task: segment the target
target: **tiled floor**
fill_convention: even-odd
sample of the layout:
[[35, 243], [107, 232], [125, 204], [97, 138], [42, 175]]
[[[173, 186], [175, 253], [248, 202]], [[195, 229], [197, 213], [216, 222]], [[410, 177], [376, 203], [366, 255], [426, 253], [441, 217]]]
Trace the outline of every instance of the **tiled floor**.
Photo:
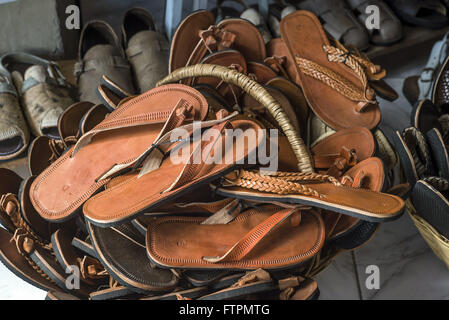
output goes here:
[[[406, 213], [402, 218], [396, 221], [382, 225], [372, 240], [363, 247], [352, 253], [348, 252], [337, 257], [328, 268], [317, 277], [321, 293], [321, 299], [449, 299], [449, 271], [442, 262], [437, 259], [421, 237]], [[408, 56], [402, 55], [390, 57], [383, 64], [389, 72], [388, 81], [398, 92], [402, 92], [402, 83], [407, 76], [419, 73], [425, 63], [430, 47], [426, 46], [417, 51], [409, 52]], [[0, 299], [41, 299], [45, 298], [45, 292], [34, 288], [20, 280], [0, 264]], [[385, 101], [381, 102], [383, 117], [382, 127], [387, 135], [393, 134], [394, 130], [401, 129], [409, 125], [411, 107], [402, 95], [398, 100], [393, 103]], [[380, 272], [380, 289], [368, 289], [365, 284], [368, 276], [366, 268], [373, 265], [378, 267]], [[26, 176], [25, 162], [18, 167], [14, 168], [21, 176]], [[89, 1], [93, 7], [101, 8], [100, 1], [93, 2]], [[108, 15], [108, 9], [102, 13]]]

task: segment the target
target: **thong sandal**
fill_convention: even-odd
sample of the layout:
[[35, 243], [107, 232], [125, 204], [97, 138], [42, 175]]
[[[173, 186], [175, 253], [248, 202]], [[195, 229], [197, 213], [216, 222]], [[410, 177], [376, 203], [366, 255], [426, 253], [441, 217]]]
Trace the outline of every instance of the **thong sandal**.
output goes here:
[[87, 224], [92, 243], [99, 258], [102, 263], [111, 276], [119, 283], [137, 293], [162, 292], [173, 290], [178, 283], [178, 279], [174, 273], [169, 270], [165, 270], [157, 268], [151, 265], [149, 260], [145, 256], [145, 241], [143, 236], [130, 224], [124, 224], [114, 228], [101, 228], [88, 223]]
[[[371, 68], [365, 69], [369, 62], [338, 45], [334, 47], [327, 37], [317, 17], [312, 13], [305, 11], [297, 11], [284, 18], [281, 23], [281, 29], [282, 37], [289, 50], [290, 58], [295, 61], [299, 75], [301, 86], [311, 108], [325, 123], [334, 129], [342, 129], [357, 126], [362, 126], [372, 130], [377, 126], [381, 118], [380, 110], [375, 97], [375, 92], [369, 85], [369, 79], [367, 73]], [[377, 69], [371, 71], [378, 72], [377, 67], [373, 66]]]
[[262, 175], [258, 172], [241, 170], [224, 177], [220, 185], [211, 185], [219, 195], [228, 197], [265, 202], [270, 201], [308, 205], [348, 215], [372, 222], [378, 222], [394, 220], [399, 218], [403, 212], [405, 204], [401, 198], [395, 196], [363, 189], [357, 189], [344, 186], [333, 177], [326, 175], [311, 173], [276, 172], [271, 175]]
[[[95, 224], [103, 226], [112, 226], [134, 218], [138, 215], [155, 207], [173, 200], [191, 189], [207, 183], [234, 169], [238, 163], [243, 164], [245, 159], [249, 156], [254, 156], [256, 148], [260, 145], [263, 138], [260, 133], [261, 127], [251, 120], [242, 119], [229, 121], [229, 117], [221, 120], [213, 120], [199, 124], [203, 127], [212, 127], [204, 133], [209, 143], [202, 141], [184, 142], [174, 146], [175, 150], [194, 150], [187, 158], [172, 161], [171, 157], [165, 157], [165, 153], [169, 152], [170, 144], [163, 144], [173, 135], [179, 137], [185, 135], [185, 131], [178, 134], [171, 133], [162, 137], [156, 144], [159, 148], [150, 148], [148, 158], [144, 153], [143, 166], [140, 172], [118, 185], [108, 189], [92, 197], [84, 204], [83, 211], [86, 219]], [[236, 129], [236, 143], [229, 146], [224, 135], [226, 128]], [[123, 194], [127, 194], [127, 202], [116, 201]], [[144, 193], [132, 191], [144, 189], [152, 191]], [[158, 186], [154, 185], [154, 181], [159, 181]], [[194, 132], [193, 137], [198, 136]], [[248, 141], [247, 146], [244, 140]]]
[[[300, 207], [282, 208], [272, 205], [267, 208], [256, 208], [247, 210], [241, 213], [233, 220], [226, 224], [203, 224], [207, 220], [203, 218], [179, 217], [164, 217], [153, 221], [148, 227], [146, 242], [148, 256], [153, 263], [164, 268], [245, 270], [266, 269], [285, 269], [299, 265], [313, 256], [318, 252], [324, 243], [324, 226], [319, 214], [312, 210], [304, 210]], [[181, 251], [178, 246], [180, 242], [184, 244]]]
[[107, 183], [109, 179], [99, 179], [112, 165], [130, 163], [146, 150], [151, 143], [156, 139], [162, 128], [168, 131], [186, 121], [201, 120], [205, 118], [208, 112], [207, 103], [202, 95], [194, 89], [181, 85], [168, 85], [151, 90], [140, 96], [130, 99], [113, 112], [92, 130], [86, 133], [62, 156], [34, 180], [30, 193], [30, 198], [36, 209], [43, 218], [52, 221], [63, 221], [75, 214], [80, 206], [99, 189]]

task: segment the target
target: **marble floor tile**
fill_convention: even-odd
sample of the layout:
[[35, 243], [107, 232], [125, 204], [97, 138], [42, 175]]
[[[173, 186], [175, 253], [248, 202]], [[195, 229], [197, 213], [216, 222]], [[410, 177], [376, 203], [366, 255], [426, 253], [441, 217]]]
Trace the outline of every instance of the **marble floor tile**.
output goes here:
[[[355, 252], [356, 264], [361, 286], [362, 299], [449, 299], [449, 270], [433, 253], [421, 236], [410, 218], [406, 212], [402, 218], [394, 222], [383, 224], [372, 240]], [[380, 283], [379, 289], [368, 289], [365, 284], [368, 276], [366, 268], [371, 265], [379, 267]]]
[[355, 266], [350, 252], [346, 252], [336, 257], [336, 258], [324, 271], [319, 274], [316, 278], [320, 291], [320, 300], [356, 300], [360, 299]]

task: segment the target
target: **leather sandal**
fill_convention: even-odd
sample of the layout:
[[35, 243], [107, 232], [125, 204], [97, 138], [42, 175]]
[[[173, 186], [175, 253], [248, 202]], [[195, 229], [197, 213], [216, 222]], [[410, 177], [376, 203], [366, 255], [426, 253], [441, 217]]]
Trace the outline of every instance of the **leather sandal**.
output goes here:
[[[46, 219], [53, 221], [62, 221], [70, 218], [84, 202], [111, 179], [101, 179], [104, 173], [117, 164], [125, 166], [144, 152], [157, 137], [162, 128], [168, 130], [181, 124], [185, 121], [201, 120], [206, 117], [208, 110], [207, 102], [197, 90], [181, 85], [168, 85], [151, 90], [140, 96], [129, 100], [113, 112], [92, 130], [86, 133], [61, 157], [35, 179], [30, 191], [30, 198], [40, 215]], [[152, 110], [147, 110], [150, 105]], [[84, 179], [79, 179], [81, 174]]]
[[132, 83], [131, 68], [127, 59], [126, 59], [124, 50], [116, 34], [110, 25], [102, 21], [91, 21], [82, 28], [79, 44], [78, 55], [78, 61], [74, 67], [74, 72], [79, 88], [79, 100], [91, 102], [95, 104], [101, 103], [96, 94], [96, 89], [102, 76], [105, 75], [116, 83], [127, 92], [132, 94], [135, 90]]
[[126, 55], [132, 67], [135, 81], [135, 86], [140, 93], [145, 92], [155, 87], [156, 82], [167, 75], [168, 67], [169, 45], [165, 36], [157, 31], [153, 18], [149, 12], [142, 8], [133, 8], [125, 13], [122, 25], [122, 33], [123, 45], [126, 50]]
[[[296, 64], [300, 80], [300, 84], [308, 101], [310, 106], [321, 120], [334, 129], [338, 130], [355, 126], [362, 126], [372, 130], [377, 126], [381, 118], [379, 106], [375, 96], [375, 92], [369, 85], [368, 71], [378, 73], [378, 67], [373, 65], [339, 45], [333, 46], [329, 41], [317, 17], [308, 11], [298, 11], [282, 19], [281, 28], [282, 37], [289, 50], [290, 57]], [[364, 66], [365, 64], [371, 65], [367, 70]], [[329, 108], [330, 103], [333, 107]]]
[[101, 262], [112, 277], [119, 283], [137, 293], [145, 294], [151, 292], [164, 292], [172, 290], [176, 287], [178, 280], [177, 276], [171, 271], [157, 268], [151, 265], [150, 261], [145, 256], [145, 241], [143, 236], [130, 224], [124, 224], [114, 228], [101, 228], [88, 223], [87, 225], [93, 246]]
[[[59, 138], [57, 129], [58, 117], [65, 109], [74, 103], [73, 94], [73, 89], [62, 74], [58, 66], [55, 62], [46, 60], [26, 53], [11, 53], [3, 55], [0, 59], [0, 73], [11, 77], [17, 90], [24, 113], [32, 133], [35, 137], [46, 135], [55, 139]], [[26, 71], [22, 72], [25, 67]]]
[[418, 215], [434, 228], [438, 233], [447, 238], [449, 237], [449, 223], [448, 219], [449, 205], [449, 182], [448, 180], [436, 177], [430, 177], [417, 182], [414, 187], [410, 197]]
[[434, 128], [426, 133], [427, 140], [432, 156], [435, 166], [435, 172], [437, 176], [445, 179], [449, 179], [449, 157], [448, 153], [449, 147], [449, 140], [448, 136], [444, 137], [438, 129]]
[[[205, 218], [177, 217], [166, 217], [154, 220], [148, 227], [146, 240], [148, 256], [152, 262], [163, 268], [202, 269], [253, 270], [260, 268], [268, 270], [291, 268], [300, 264], [315, 255], [320, 249], [324, 243], [324, 226], [319, 214], [309, 208], [296, 207], [282, 208], [275, 206], [250, 209], [238, 214], [236, 218], [226, 224], [204, 224]], [[180, 250], [176, 244], [182, 241], [190, 250]], [[160, 250], [163, 241], [164, 250]]]
[[307, 205], [348, 215], [367, 221], [374, 222], [388, 221], [398, 219], [403, 212], [405, 204], [401, 198], [392, 195], [344, 186], [335, 178], [331, 176], [313, 173], [277, 172], [270, 175], [262, 175], [256, 172], [241, 169], [225, 176], [219, 185], [212, 185], [215, 191], [221, 196], [262, 201], [263, 202], [271, 201]]
[[0, 260], [4, 265], [7, 268], [18, 277], [33, 286], [46, 291], [51, 290], [60, 291], [60, 288], [50, 279], [25, 255], [18, 251], [16, 245], [11, 240], [14, 235], [0, 227]]
[[[174, 133], [163, 135], [155, 144], [158, 148], [151, 147], [147, 152], [143, 153], [141, 158], [136, 161], [135, 168], [142, 166], [142, 169], [124, 182], [116, 186], [99, 193], [88, 200], [83, 207], [83, 212], [87, 220], [101, 226], [110, 226], [119, 224], [132, 219], [146, 211], [150, 211], [156, 207], [173, 200], [186, 192], [209, 182], [234, 169], [238, 163], [243, 164], [249, 155], [254, 155], [255, 150], [261, 143], [263, 138], [260, 133], [261, 127], [253, 121], [244, 119], [228, 120], [236, 114], [217, 120], [211, 120], [200, 123], [200, 127], [209, 128], [204, 134], [210, 139], [209, 143], [197, 141], [180, 142], [177, 146], [166, 143]], [[190, 150], [184, 160], [180, 159], [174, 162], [166, 154], [172, 147], [177, 149]], [[237, 143], [225, 146], [225, 128], [241, 129], [235, 137]], [[180, 128], [189, 130], [194, 138], [196, 130], [191, 131], [192, 127], [188, 125]], [[126, 194], [128, 200], [124, 202], [118, 202], [122, 194]], [[118, 166], [112, 168], [110, 172], [124, 169]], [[152, 190], [144, 193], [130, 191], [130, 190]], [[214, 161], [217, 153], [222, 161]], [[245, 137], [249, 131], [253, 137]], [[155, 180], [160, 182], [157, 186], [153, 185]], [[242, 139], [248, 139], [248, 144], [246, 145]], [[245, 146], [239, 149], [235, 146]], [[173, 136], [180, 136], [178, 133]]]
[[188, 15], [179, 25], [173, 36], [170, 49], [169, 66], [169, 74], [179, 68], [186, 66], [190, 56], [198, 44], [198, 36], [201, 31], [207, 29], [215, 23], [214, 15], [210, 11], [204, 10], [199, 10]]
[[299, 85], [299, 78], [298, 74], [294, 60], [289, 58], [289, 51], [282, 38], [274, 38], [266, 45], [267, 49], [267, 57], [264, 62], [267, 63], [274, 69], [278, 69], [280, 74], [282, 74], [286, 78], [290, 80]]
[[12, 78], [2, 74], [0, 74], [0, 102], [3, 107], [0, 110], [0, 161], [8, 160], [16, 157], [24, 152], [28, 146], [30, 138], [30, 133], [19, 103], [19, 95], [13, 83]]
[[399, 157], [402, 168], [402, 172], [405, 176], [406, 180], [413, 187], [416, 182], [420, 179], [431, 176], [434, 176], [434, 166], [429, 148], [425, 136], [417, 129], [413, 127], [404, 129], [402, 132], [397, 131], [393, 138], [394, 143]]
[[77, 281], [85, 283], [89, 288], [89, 292], [96, 291], [98, 288], [107, 284], [109, 280], [109, 275], [101, 263], [97, 259], [84, 254], [84, 253], [72, 246], [72, 242], [73, 236], [63, 230], [58, 229], [52, 236], [51, 239], [52, 246], [57, 260], [63, 269], [64, 270], [69, 270], [73, 276]]
[[[300, 276], [294, 277], [290, 277], [278, 280], [273, 279], [267, 271], [260, 269], [250, 272], [249, 272], [228, 288], [209, 294], [198, 299], [199, 300], [230, 300], [241, 299], [253, 295], [269, 295], [275, 291], [281, 298], [281, 300], [290, 300], [295, 295], [296, 291], [306, 279]], [[316, 294], [317, 288], [303, 299], [306, 300], [315, 294]], [[298, 291], [298, 295], [292, 300], [299, 299], [300, 295]]]

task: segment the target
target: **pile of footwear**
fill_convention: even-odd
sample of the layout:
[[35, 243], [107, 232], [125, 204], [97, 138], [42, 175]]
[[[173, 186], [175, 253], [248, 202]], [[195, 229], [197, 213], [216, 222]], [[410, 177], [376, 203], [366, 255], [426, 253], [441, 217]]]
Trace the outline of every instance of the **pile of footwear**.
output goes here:
[[[98, 98], [73, 104], [60, 115], [57, 128], [59, 139], [40, 137], [33, 142], [28, 153], [30, 177], [24, 180], [8, 169], [0, 169], [0, 224], [0, 260], [13, 272], [26, 281], [49, 292], [47, 299], [256, 299], [308, 300], [318, 298], [318, 287], [313, 278], [327, 266], [337, 254], [360, 247], [372, 237], [381, 223], [398, 219], [404, 210], [408, 184], [394, 186], [393, 174], [397, 161], [395, 151], [378, 127], [381, 116], [376, 94], [394, 100], [397, 95], [382, 79], [387, 73], [357, 50], [350, 50], [327, 36], [318, 18], [310, 11], [295, 11], [284, 17], [279, 26], [281, 37], [266, 42], [258, 28], [247, 20], [232, 18], [218, 21], [210, 11], [198, 11], [188, 16], [177, 29], [170, 47], [167, 77], [161, 69], [166, 43], [154, 30], [145, 13], [139, 10], [131, 21], [143, 21], [123, 29], [130, 69], [118, 41], [101, 22], [92, 22], [83, 29], [77, 73], [82, 98], [90, 99], [94, 87]], [[124, 85], [134, 74], [141, 95], [133, 95], [131, 88]], [[160, 78], [153, 89], [154, 78]]]
[[413, 188], [407, 204], [412, 219], [423, 237], [438, 257], [449, 267], [449, 222], [448, 218], [449, 208], [449, 91], [447, 36], [434, 44], [427, 66], [420, 77], [413, 77], [406, 80], [404, 87], [404, 91], [408, 92], [410, 101], [417, 97], [421, 99], [414, 104], [411, 119], [411, 127], [405, 129], [401, 132], [396, 132], [395, 143], [401, 162], [403, 181], [408, 181]]

